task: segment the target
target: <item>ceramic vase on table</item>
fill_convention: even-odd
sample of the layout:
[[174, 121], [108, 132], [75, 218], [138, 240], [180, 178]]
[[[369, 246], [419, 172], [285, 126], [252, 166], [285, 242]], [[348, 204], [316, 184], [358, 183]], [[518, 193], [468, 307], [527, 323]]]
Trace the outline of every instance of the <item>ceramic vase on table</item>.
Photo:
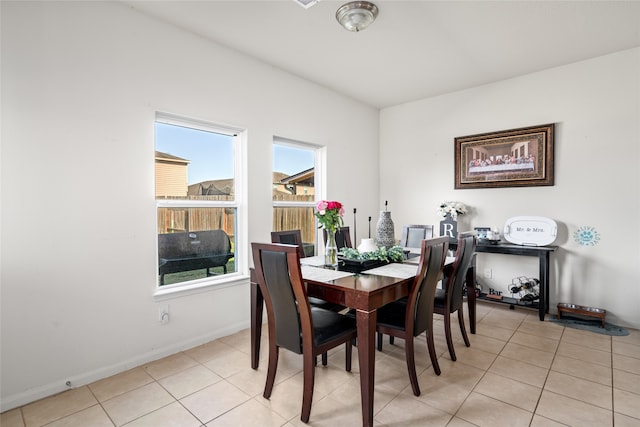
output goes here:
[[334, 230], [327, 229], [327, 238], [325, 246], [325, 265], [337, 268], [338, 264], [338, 250], [336, 242], [336, 231]]
[[361, 240], [361, 244], [357, 247], [357, 250], [361, 253], [365, 253], [374, 252], [378, 249], [376, 245], [375, 244], [374, 239], [370, 238], [364, 238]]
[[394, 224], [391, 218], [391, 212], [387, 211], [380, 211], [380, 217], [377, 224], [377, 234], [376, 243], [378, 247], [384, 247], [388, 249], [395, 245]]

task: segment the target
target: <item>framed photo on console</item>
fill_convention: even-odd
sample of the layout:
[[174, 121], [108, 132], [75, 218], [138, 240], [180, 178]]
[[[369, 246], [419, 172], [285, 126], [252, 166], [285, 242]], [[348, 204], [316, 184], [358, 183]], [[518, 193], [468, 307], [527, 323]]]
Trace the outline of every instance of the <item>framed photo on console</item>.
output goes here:
[[508, 130], [486, 133], [455, 138], [455, 189], [539, 186], [554, 186], [554, 124], [548, 124]]
[[491, 229], [490, 227], [474, 227], [478, 239], [487, 239], [487, 233], [492, 230]]

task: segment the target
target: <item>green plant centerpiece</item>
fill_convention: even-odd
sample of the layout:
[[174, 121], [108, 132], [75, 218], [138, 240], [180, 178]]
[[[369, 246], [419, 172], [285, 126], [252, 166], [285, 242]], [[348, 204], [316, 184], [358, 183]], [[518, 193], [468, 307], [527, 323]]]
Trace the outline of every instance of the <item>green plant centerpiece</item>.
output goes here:
[[404, 251], [403, 247], [397, 245], [387, 249], [383, 246], [375, 251], [360, 253], [356, 248], [342, 248], [339, 252], [339, 256], [345, 259], [352, 260], [363, 260], [361, 261], [374, 260], [388, 262], [402, 262], [404, 259]]

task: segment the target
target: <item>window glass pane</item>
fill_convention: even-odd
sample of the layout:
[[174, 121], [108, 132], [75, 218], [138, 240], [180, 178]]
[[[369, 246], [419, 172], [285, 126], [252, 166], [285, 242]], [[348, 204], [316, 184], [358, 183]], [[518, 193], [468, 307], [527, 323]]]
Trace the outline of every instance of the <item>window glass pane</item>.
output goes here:
[[273, 231], [300, 229], [307, 256], [312, 256], [315, 251], [316, 228], [314, 215], [315, 197], [315, 148], [290, 142], [280, 143], [276, 141], [273, 146], [273, 172], [272, 195], [274, 203], [273, 222]]
[[236, 255], [238, 206], [235, 199], [235, 136], [221, 132], [203, 123], [159, 115], [155, 125], [156, 137], [155, 158], [157, 214], [158, 256], [158, 280], [159, 286], [198, 282], [211, 283], [211, 277], [238, 272]]
[[234, 200], [234, 161], [233, 136], [188, 127], [156, 122], [156, 199], [221, 200]]
[[236, 208], [158, 208], [158, 270], [160, 286], [206, 278], [216, 275], [232, 273], [237, 271], [234, 258], [235, 248], [235, 233], [234, 228], [236, 213]]
[[315, 198], [314, 183], [314, 149], [293, 147], [289, 145], [274, 144], [273, 149], [273, 201], [291, 201], [314, 202]]

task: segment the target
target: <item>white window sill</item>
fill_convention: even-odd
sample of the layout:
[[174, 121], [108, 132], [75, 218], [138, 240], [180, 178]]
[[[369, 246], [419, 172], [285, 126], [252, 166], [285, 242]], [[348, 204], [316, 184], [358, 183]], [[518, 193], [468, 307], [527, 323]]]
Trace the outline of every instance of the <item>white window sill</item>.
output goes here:
[[181, 284], [171, 285], [167, 285], [157, 288], [153, 296], [156, 301], [171, 299], [221, 289], [233, 286], [249, 284], [249, 276], [239, 273], [225, 275], [223, 278], [218, 277], [205, 279], [189, 284], [179, 285]]

